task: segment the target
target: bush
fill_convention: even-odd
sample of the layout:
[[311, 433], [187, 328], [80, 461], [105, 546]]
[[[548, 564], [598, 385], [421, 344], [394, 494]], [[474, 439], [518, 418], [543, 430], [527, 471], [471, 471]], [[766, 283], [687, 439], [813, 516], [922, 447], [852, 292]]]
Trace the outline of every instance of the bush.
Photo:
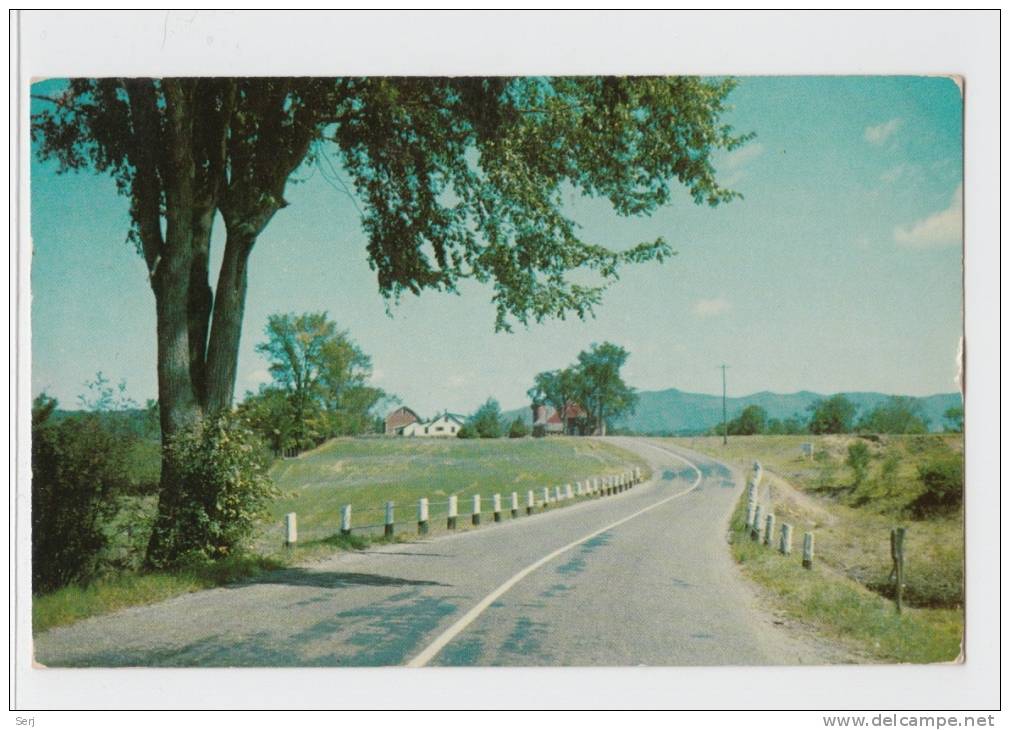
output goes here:
[[101, 554], [107, 544], [104, 527], [116, 511], [115, 496], [127, 488], [126, 465], [132, 442], [110, 427], [96, 414], [67, 417], [54, 423], [51, 417], [57, 402], [43, 395], [33, 403], [32, 449], [32, 587], [34, 593], [44, 593], [75, 582], [86, 582], [97, 574]]
[[846, 463], [852, 470], [854, 477], [854, 486], [857, 487], [861, 485], [867, 476], [871, 456], [869, 448], [863, 441], [858, 441], [848, 446], [848, 455]]
[[956, 453], [950, 453], [933, 459], [918, 467], [919, 478], [925, 489], [911, 505], [913, 512], [921, 517], [934, 513], [954, 510], [961, 506], [963, 499], [964, 480], [963, 475], [963, 455]]
[[457, 437], [461, 439], [474, 439], [479, 438], [479, 435], [474, 427], [471, 424], [467, 423], [460, 427], [457, 433]]
[[509, 438], [522, 438], [529, 435], [529, 430], [524, 421], [520, 418], [516, 418], [510, 426], [508, 434]]
[[208, 418], [175, 435], [168, 447], [168, 455], [177, 470], [178, 487], [173, 494], [162, 494], [162, 500], [171, 499], [169, 506], [160, 508], [154, 544], [159, 546], [148, 559], [155, 566], [181, 565], [192, 566], [215, 560], [240, 552], [243, 543], [253, 530], [258, 519], [266, 515], [268, 504], [278, 494], [267, 475], [267, 464], [261, 444], [252, 430], [242, 421], [229, 413], [213, 418]]

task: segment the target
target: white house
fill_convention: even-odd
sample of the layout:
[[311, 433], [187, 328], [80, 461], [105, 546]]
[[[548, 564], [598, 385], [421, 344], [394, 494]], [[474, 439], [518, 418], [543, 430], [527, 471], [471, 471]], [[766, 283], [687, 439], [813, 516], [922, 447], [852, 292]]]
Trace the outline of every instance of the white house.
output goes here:
[[464, 422], [463, 417], [449, 412], [444, 413], [428, 421], [410, 423], [398, 430], [399, 434], [403, 436], [430, 437], [456, 437]]

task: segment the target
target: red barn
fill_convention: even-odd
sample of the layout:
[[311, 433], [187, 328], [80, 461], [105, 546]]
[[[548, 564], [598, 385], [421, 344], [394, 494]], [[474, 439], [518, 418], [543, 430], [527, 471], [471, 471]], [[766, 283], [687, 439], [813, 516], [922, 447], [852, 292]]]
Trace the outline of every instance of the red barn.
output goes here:
[[399, 429], [410, 424], [421, 420], [417, 414], [411, 409], [405, 406], [401, 406], [386, 416], [385, 423], [385, 435], [396, 435]]

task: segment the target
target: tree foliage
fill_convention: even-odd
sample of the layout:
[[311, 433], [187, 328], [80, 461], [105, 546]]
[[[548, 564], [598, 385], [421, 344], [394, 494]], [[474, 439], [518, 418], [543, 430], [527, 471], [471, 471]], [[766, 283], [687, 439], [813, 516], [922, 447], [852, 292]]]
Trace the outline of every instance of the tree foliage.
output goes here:
[[853, 423], [856, 413], [856, 406], [842, 394], [837, 394], [828, 398], [819, 400], [811, 404], [808, 408], [812, 413], [808, 427], [810, 432], [814, 434], [833, 434], [848, 433], [852, 431]]
[[228, 412], [201, 420], [177, 435], [169, 446], [179, 468], [179, 498], [170, 511], [160, 514], [154, 530], [163, 533], [157, 544], [176, 546], [173, 552], [157, 556], [156, 565], [165, 566], [205, 562], [240, 552], [258, 521], [266, 515], [268, 504], [278, 494], [267, 474], [268, 463], [264, 458], [256, 435], [241, 418]]
[[490, 397], [469, 419], [469, 425], [480, 438], [498, 438], [502, 436], [504, 430], [501, 411], [498, 401]]
[[247, 398], [242, 408], [277, 451], [290, 447], [305, 448], [332, 436], [360, 434], [371, 427], [374, 407], [384, 396], [382, 391], [367, 384], [371, 374], [371, 360], [324, 312], [316, 313], [270, 315], [265, 329], [266, 339], [255, 347], [268, 361], [273, 384], [262, 389], [258, 395]]
[[510, 425], [508, 433], [509, 438], [523, 438], [529, 435], [529, 429], [525, 422], [520, 418], [517, 417]]
[[74, 582], [85, 582], [98, 572], [102, 552], [109, 542], [105, 526], [116, 511], [115, 497], [129, 488], [126, 463], [132, 443], [128, 435], [113, 427], [98, 413], [87, 413], [54, 420], [58, 402], [43, 393], [34, 400], [32, 410], [32, 588], [35, 593], [47, 592]]
[[744, 408], [738, 416], [727, 423], [727, 430], [730, 435], [752, 435], [765, 433], [767, 426], [767, 413], [765, 409], [760, 406], [752, 404]]
[[928, 422], [922, 402], [914, 398], [902, 396], [890, 396], [887, 401], [874, 408], [859, 421], [859, 430], [871, 433], [894, 434], [922, 434], [928, 432]]
[[944, 418], [946, 422], [946, 429], [948, 432], [963, 433], [964, 429], [964, 410], [963, 405], [949, 407], [944, 413]]
[[581, 406], [587, 411], [591, 424], [605, 433], [608, 420], [615, 419], [632, 411], [637, 403], [637, 396], [634, 390], [623, 381], [620, 372], [630, 354], [624, 348], [609, 342], [599, 344], [594, 343], [588, 351], [583, 351], [579, 353], [575, 368], [578, 398]]

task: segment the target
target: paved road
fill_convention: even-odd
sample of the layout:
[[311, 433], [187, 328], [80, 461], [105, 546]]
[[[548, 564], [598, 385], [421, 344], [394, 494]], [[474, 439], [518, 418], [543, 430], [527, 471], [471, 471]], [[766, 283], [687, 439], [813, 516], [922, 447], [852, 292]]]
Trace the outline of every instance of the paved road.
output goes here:
[[628, 492], [476, 530], [337, 556], [309, 567], [282, 571], [255, 582], [205, 591], [52, 630], [35, 639], [36, 661], [47, 666], [210, 666], [543, 665], [558, 666], [803, 664], [826, 662], [821, 651], [778, 626], [758, 606], [730, 560], [725, 533], [728, 515], [742, 488], [742, 477], [714, 460], [647, 439], [610, 439], [642, 455], [653, 467], [655, 479]]

